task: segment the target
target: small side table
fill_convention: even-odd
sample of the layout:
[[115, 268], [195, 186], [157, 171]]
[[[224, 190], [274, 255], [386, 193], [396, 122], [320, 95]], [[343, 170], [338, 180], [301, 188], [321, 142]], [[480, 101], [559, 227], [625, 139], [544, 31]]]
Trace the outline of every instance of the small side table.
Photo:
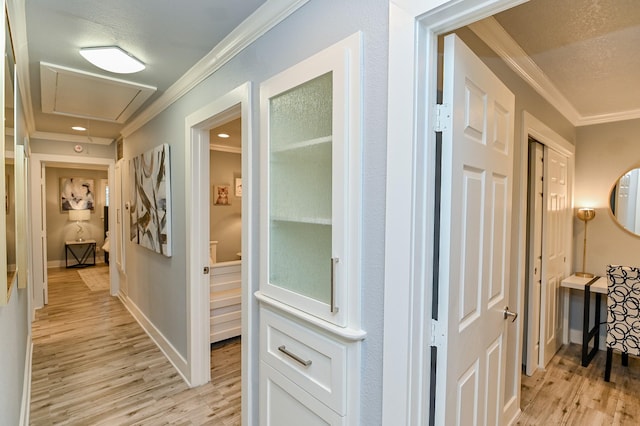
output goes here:
[[[96, 240], [86, 240], [82, 241], [65, 241], [65, 264], [66, 268], [81, 268], [89, 266], [94, 266], [96, 263], [95, 259], [96, 247]], [[69, 260], [76, 262], [69, 265]], [[69, 257], [71, 254], [71, 260]], [[92, 264], [90, 262], [92, 258]]]
[[[575, 275], [571, 275], [561, 281], [561, 287], [565, 288], [564, 301], [564, 334], [563, 342], [568, 343], [569, 307], [569, 293], [570, 289], [578, 290], [584, 292], [583, 305], [582, 355], [581, 363], [583, 367], [588, 366], [590, 362], [598, 351], [599, 345], [600, 315], [601, 295], [607, 296], [608, 289], [607, 284], [607, 278], [596, 276], [592, 278], [579, 277]], [[594, 325], [590, 326], [590, 316], [591, 294], [595, 294], [595, 303], [594, 310], [595, 312]], [[593, 347], [589, 350], [589, 343], [592, 339], [594, 342]]]

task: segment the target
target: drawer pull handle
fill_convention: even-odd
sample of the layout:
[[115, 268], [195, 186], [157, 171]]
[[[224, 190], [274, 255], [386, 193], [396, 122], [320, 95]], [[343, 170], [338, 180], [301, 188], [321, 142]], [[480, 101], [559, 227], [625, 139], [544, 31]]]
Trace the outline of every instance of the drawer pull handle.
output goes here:
[[296, 361], [302, 365], [306, 367], [310, 366], [313, 362], [310, 360], [305, 360], [296, 355], [288, 350], [287, 350], [285, 345], [278, 346], [278, 350]]

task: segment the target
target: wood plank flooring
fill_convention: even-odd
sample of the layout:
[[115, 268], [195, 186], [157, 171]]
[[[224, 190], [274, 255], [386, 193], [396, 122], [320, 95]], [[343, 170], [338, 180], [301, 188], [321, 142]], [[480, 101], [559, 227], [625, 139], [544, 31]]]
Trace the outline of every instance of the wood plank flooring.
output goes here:
[[587, 368], [580, 366], [580, 345], [572, 344], [563, 347], [553, 359], [546, 370], [537, 372], [531, 377], [522, 375], [522, 392], [521, 403], [522, 413], [514, 424], [521, 425], [574, 425], [578, 426], [605, 425], [640, 425], [640, 359], [630, 357], [628, 367], [622, 367], [620, 355], [614, 353], [610, 383], [604, 382], [604, 371], [606, 356], [605, 351], [600, 351]]
[[208, 425], [227, 426], [240, 424], [240, 338], [215, 344], [212, 353], [212, 383], [190, 390], [178, 374], [117, 298], [110, 296], [107, 291], [89, 291], [76, 270], [49, 269], [49, 304], [37, 312], [33, 327], [33, 359], [30, 425]]

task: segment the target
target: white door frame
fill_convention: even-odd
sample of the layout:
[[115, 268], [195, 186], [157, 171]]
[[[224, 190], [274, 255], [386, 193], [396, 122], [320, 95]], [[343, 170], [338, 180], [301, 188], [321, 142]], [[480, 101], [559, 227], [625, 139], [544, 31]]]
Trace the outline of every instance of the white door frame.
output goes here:
[[[438, 35], [484, 18], [524, 2], [523, 0], [439, 0], [426, 2], [422, 0], [390, 0], [390, 9], [388, 113], [388, 137], [387, 168], [385, 259], [384, 327], [383, 362], [383, 424], [406, 425], [427, 424], [429, 418], [431, 365], [430, 348], [432, 335], [427, 325], [432, 313], [433, 239], [435, 188], [434, 158], [435, 152], [434, 112], [430, 106], [436, 104], [437, 42]], [[516, 276], [524, 277], [524, 255], [521, 250]]]
[[[46, 204], [41, 196], [41, 173], [31, 173], [29, 189], [32, 212], [42, 212], [43, 215], [31, 214], [31, 237], [32, 269], [30, 273], [33, 278], [33, 309], [38, 309], [44, 306], [46, 297], [43, 291], [42, 280], [36, 279], [37, 276], [42, 276], [45, 272], [45, 257], [46, 247], [43, 247], [41, 235], [41, 220], [46, 217]], [[32, 153], [29, 158], [31, 171], [39, 171], [48, 164], [63, 165], [74, 167], [89, 165], [98, 166], [106, 166], [108, 170], [108, 181], [111, 188], [115, 181], [115, 163], [113, 159], [94, 157], [83, 157], [49, 154]], [[119, 277], [115, 263], [111, 261], [109, 265], [110, 279], [110, 295], [117, 295], [119, 290]], [[114, 209], [109, 209], [109, 223], [115, 223], [115, 214]], [[117, 247], [117, 237], [111, 240], [111, 247]], [[110, 205], [115, 199], [110, 195]]]
[[233, 116], [241, 116], [243, 200], [242, 207], [242, 301], [241, 305], [242, 341], [241, 357], [242, 417], [242, 425], [250, 425], [257, 421], [258, 411], [257, 386], [253, 386], [253, 379], [258, 378], [258, 304], [252, 293], [258, 290], [258, 266], [257, 215], [257, 202], [260, 172], [257, 168], [259, 148], [253, 146], [252, 84], [247, 82], [210, 103], [187, 117], [185, 121], [186, 159], [186, 206], [187, 227], [186, 233], [187, 260], [188, 346], [189, 386], [197, 386], [210, 381], [210, 304], [209, 275], [203, 274], [203, 268], [209, 266], [209, 232], [202, 232], [209, 229], [210, 194], [209, 171], [209, 129], [228, 120]]

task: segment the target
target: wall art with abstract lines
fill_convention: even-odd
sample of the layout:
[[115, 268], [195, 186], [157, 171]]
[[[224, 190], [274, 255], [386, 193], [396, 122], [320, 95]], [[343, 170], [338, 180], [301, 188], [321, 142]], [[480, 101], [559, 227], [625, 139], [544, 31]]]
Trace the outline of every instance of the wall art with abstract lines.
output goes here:
[[170, 186], [170, 153], [168, 144], [163, 144], [132, 159], [130, 165], [130, 172], [134, 183], [131, 189], [131, 199], [129, 207], [130, 221], [130, 240], [136, 242], [142, 246], [168, 257], [172, 256], [171, 249], [171, 209]]

